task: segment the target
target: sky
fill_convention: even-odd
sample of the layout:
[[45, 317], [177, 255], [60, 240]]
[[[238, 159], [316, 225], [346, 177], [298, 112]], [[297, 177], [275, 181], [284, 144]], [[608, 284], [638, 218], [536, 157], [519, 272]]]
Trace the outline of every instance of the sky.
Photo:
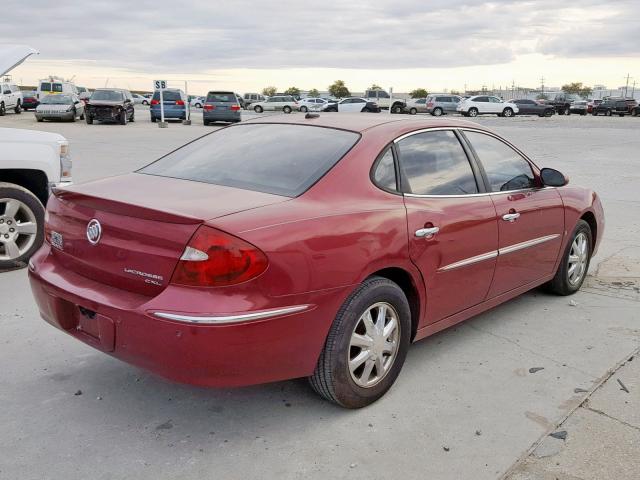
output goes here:
[[402, 0], [244, 1], [138, 0], [134, 2], [117, 0], [66, 1], [36, 0], [27, 3], [10, 0], [3, 4], [0, 44], [27, 44], [41, 51], [12, 72], [13, 80], [26, 85], [52, 74], [74, 80], [75, 84], [93, 88], [106, 86], [150, 91], [153, 79], [166, 79], [173, 87], [184, 87], [185, 80], [190, 93], [201, 94], [210, 89], [231, 89], [241, 93], [260, 91], [271, 84], [281, 91], [289, 87], [324, 90], [336, 79], [343, 79], [352, 91], [362, 91], [373, 83], [404, 93], [419, 87], [434, 91], [474, 89], [511, 86], [540, 87], [542, 76], [547, 87], [575, 81], [615, 88], [625, 84], [627, 74], [640, 85], [640, 0], [563, 2], [559, 1]]

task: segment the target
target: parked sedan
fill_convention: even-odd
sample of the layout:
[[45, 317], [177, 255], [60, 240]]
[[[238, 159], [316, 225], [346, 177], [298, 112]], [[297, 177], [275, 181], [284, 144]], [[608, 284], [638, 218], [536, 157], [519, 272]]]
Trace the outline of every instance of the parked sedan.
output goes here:
[[555, 115], [555, 110], [553, 106], [543, 104], [543, 103], [528, 99], [516, 99], [510, 101], [517, 106], [519, 110], [518, 115], [537, 115], [541, 117], [549, 117]]
[[257, 113], [261, 113], [264, 111], [280, 111], [288, 114], [295, 110], [299, 110], [299, 105], [293, 96], [285, 95], [278, 96], [273, 96], [264, 101], [262, 101], [251, 103], [251, 108]]
[[190, 101], [190, 106], [196, 108], [203, 108], [203, 107], [205, 103], [206, 97], [200, 96], [196, 96], [198, 97], [193, 97]]
[[86, 112], [86, 123], [92, 125], [94, 121], [109, 122], [117, 122], [123, 125], [135, 121], [135, 112], [133, 98], [130, 92], [124, 89], [114, 89], [104, 88], [102, 89], [96, 89], [92, 94], [85, 108]]
[[376, 102], [364, 98], [356, 97], [349, 97], [343, 99], [336, 103], [329, 103], [324, 107], [323, 111], [328, 112], [380, 112], [380, 108]]
[[85, 120], [85, 105], [76, 94], [54, 94], [52, 95], [47, 95], [40, 99], [39, 105], [35, 108], [35, 117], [38, 122], [46, 120], [59, 120], [75, 122], [76, 119]]
[[406, 105], [406, 109], [410, 115], [414, 115], [418, 113], [426, 113], [427, 109], [426, 105], [427, 99], [425, 98], [421, 98], [419, 99], [412, 99], [407, 101]]
[[447, 113], [455, 113], [458, 105], [462, 99], [461, 96], [445, 94], [432, 94], [427, 97], [426, 106], [426, 112], [436, 116], [440, 116]]
[[366, 406], [384, 395], [398, 377], [410, 344], [542, 285], [561, 296], [578, 292], [602, 237], [604, 222], [599, 197], [589, 189], [571, 186], [562, 172], [538, 166], [513, 145], [480, 125], [454, 120], [389, 120], [386, 116], [353, 114], [262, 118], [220, 129], [194, 141], [134, 173], [90, 182], [55, 191], [47, 207], [46, 242], [29, 263], [29, 279], [41, 316], [52, 325], [100, 351], [176, 381], [207, 386], [227, 387], [308, 377], [314, 390], [330, 401], [351, 409]]
[[22, 109], [26, 111], [33, 109], [37, 107], [39, 103], [36, 91], [23, 91]]
[[575, 101], [570, 104], [570, 113], [576, 113], [582, 115], [587, 115], [588, 109], [588, 102], [583, 100], [577, 100], [579, 101]]
[[318, 98], [309, 97], [309, 98], [302, 99], [298, 101], [299, 107], [300, 112], [306, 112], [310, 111], [314, 112], [323, 111], [324, 109], [329, 103], [326, 99]]
[[460, 102], [457, 107], [456, 110], [465, 116], [474, 117], [481, 114], [497, 114], [498, 116], [511, 117], [519, 112], [518, 106], [514, 103], [505, 101], [495, 96], [480, 95], [476, 96], [473, 96]]
[[215, 122], [227, 122], [236, 123], [241, 121], [241, 107], [235, 93], [228, 91], [210, 91], [205, 99], [203, 109], [203, 123], [205, 126]]

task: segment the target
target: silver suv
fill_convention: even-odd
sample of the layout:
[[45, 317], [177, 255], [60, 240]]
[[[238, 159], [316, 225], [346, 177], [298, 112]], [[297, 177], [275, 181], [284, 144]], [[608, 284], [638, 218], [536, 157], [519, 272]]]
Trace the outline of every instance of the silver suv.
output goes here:
[[427, 97], [426, 104], [426, 112], [436, 116], [440, 116], [447, 113], [455, 113], [457, 105], [461, 100], [460, 96], [448, 94], [432, 94]]

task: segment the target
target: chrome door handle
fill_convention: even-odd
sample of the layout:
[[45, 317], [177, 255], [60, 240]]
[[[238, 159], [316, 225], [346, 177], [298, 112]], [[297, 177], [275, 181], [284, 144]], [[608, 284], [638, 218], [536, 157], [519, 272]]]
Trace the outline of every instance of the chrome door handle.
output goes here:
[[505, 221], [513, 222], [520, 217], [520, 213], [511, 213], [503, 215], [502, 219]]
[[425, 228], [419, 229], [415, 231], [415, 236], [419, 238], [430, 238], [432, 237], [439, 232], [439, 227], [428, 227], [430, 228]]

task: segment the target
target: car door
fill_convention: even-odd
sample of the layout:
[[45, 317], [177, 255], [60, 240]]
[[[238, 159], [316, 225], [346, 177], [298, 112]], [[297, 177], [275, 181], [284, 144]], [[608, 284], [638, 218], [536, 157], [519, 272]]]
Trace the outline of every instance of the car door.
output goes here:
[[338, 103], [338, 112], [352, 112], [354, 107], [355, 106], [351, 103], [353, 99], [349, 98], [347, 98]]
[[494, 203], [497, 216], [499, 242], [496, 270], [488, 297], [492, 298], [516, 288], [529, 284], [553, 273], [564, 235], [564, 210], [561, 198], [556, 188], [541, 188], [537, 170], [522, 154], [502, 140], [485, 132], [464, 130], [464, 134], [475, 154]]
[[504, 107], [504, 102], [496, 97], [488, 97], [489, 103], [488, 101], [487, 108], [487, 113], [500, 113], [503, 111]]
[[480, 113], [488, 113], [490, 112], [490, 108], [489, 99], [487, 96], [481, 96], [472, 101], [472, 106], [476, 108], [477, 108]]
[[400, 137], [395, 143], [402, 188], [407, 213], [409, 248], [410, 258], [422, 273], [426, 286], [427, 307], [426, 320], [428, 324], [436, 322], [482, 302], [488, 293], [495, 268], [498, 242], [498, 232], [495, 208], [490, 196], [483, 191], [484, 186], [480, 181], [479, 171], [454, 130], [446, 129], [433, 129]]
[[458, 104], [460, 100], [460, 97], [452, 96], [447, 98], [449, 98], [449, 101], [446, 110], [451, 113], [456, 112], [456, 109]]

